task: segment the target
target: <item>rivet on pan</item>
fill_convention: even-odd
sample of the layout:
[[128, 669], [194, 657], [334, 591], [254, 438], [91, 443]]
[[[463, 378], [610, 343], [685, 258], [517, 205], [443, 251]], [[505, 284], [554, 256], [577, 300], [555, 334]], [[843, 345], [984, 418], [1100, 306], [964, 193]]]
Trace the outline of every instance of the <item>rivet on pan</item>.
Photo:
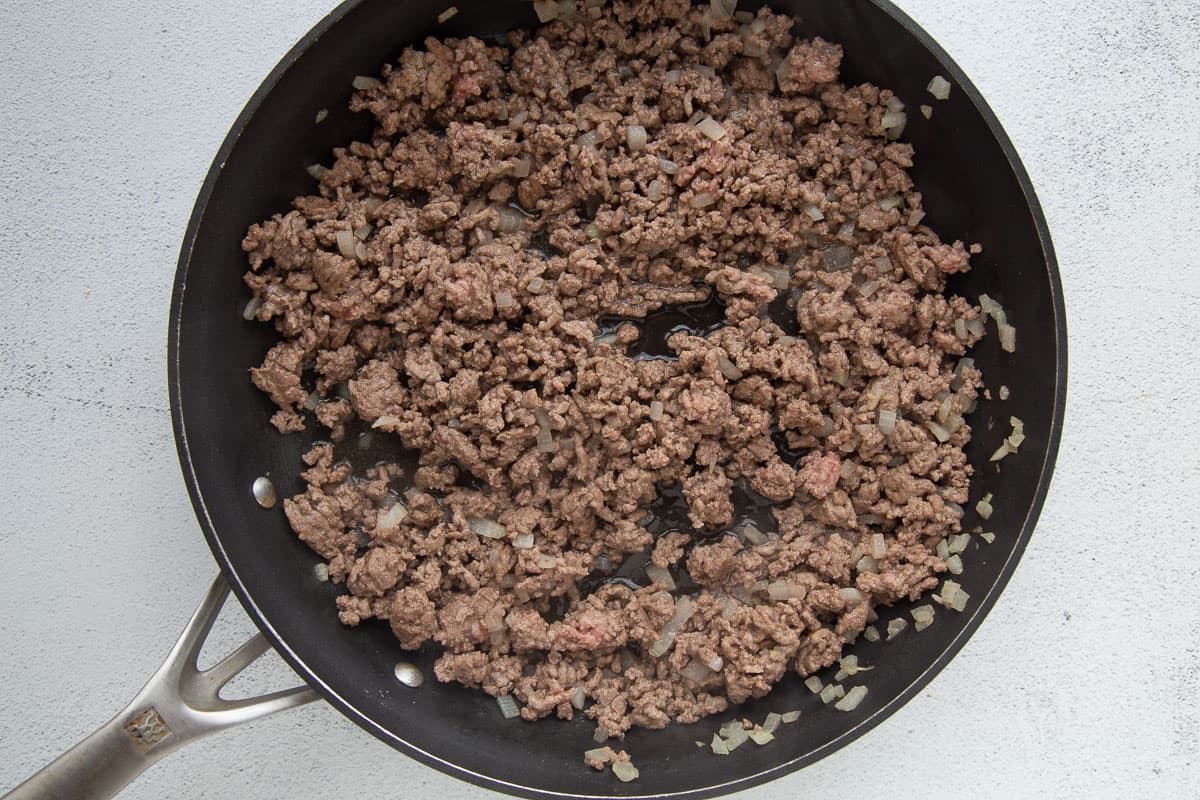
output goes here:
[[413, 688], [419, 687], [423, 684], [424, 678], [421, 670], [411, 663], [402, 661], [396, 664], [394, 670], [395, 676], [400, 683]]
[[276, 491], [272, 481], [266, 477], [259, 477], [254, 482], [252, 486], [252, 493], [257, 502], [264, 508], [272, 508], [276, 505], [277, 499]]

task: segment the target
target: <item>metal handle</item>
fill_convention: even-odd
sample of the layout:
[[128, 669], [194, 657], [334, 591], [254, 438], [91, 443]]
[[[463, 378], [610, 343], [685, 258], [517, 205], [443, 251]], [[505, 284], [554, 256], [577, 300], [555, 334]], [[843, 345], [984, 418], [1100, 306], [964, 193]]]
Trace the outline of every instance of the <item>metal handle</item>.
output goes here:
[[3, 800], [102, 800], [115, 796], [140, 773], [177, 748], [203, 736], [317, 699], [317, 694], [305, 685], [253, 698], [231, 701], [220, 698], [220, 689], [269, 649], [269, 644], [259, 632], [218, 663], [202, 672], [197, 667], [197, 658], [230, 591], [223, 577], [218, 575], [165, 661], [136, 697], [111, 720], [6, 795]]

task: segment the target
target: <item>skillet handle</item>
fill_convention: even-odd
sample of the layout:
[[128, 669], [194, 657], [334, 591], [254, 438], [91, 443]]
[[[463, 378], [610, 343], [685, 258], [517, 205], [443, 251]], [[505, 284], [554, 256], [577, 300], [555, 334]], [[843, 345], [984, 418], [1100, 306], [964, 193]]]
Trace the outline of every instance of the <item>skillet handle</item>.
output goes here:
[[197, 658], [230, 591], [222, 576], [217, 577], [165, 661], [135, 698], [120, 713], [5, 796], [3, 800], [101, 800], [115, 796], [140, 773], [177, 748], [202, 736], [317, 699], [317, 694], [306, 685], [253, 698], [231, 701], [220, 698], [220, 689], [269, 649], [269, 644], [260, 632], [203, 673], [197, 669]]

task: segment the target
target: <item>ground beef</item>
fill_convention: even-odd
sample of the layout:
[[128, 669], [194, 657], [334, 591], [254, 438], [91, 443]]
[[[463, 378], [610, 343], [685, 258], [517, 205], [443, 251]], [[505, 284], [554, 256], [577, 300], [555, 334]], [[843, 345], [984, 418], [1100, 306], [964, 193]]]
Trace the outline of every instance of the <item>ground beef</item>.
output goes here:
[[[274, 324], [281, 338], [250, 377], [280, 408], [271, 420], [283, 432], [302, 430], [309, 412], [341, 448], [371, 436], [387, 457], [357, 475], [327, 443], [305, 456], [307, 490], [283, 503], [288, 521], [348, 592], [336, 601], [344, 624], [386, 619], [402, 647], [441, 646], [436, 677], [520, 699], [523, 718], [587, 714], [604, 738], [696, 719], [765, 693], [790, 670], [805, 676], [834, 662], [878, 605], [920, 596], [946, 568], [935, 546], [958, 528], [971, 470], [963, 453], [980, 373], [954, 364], [976, 340], [954, 324], [980, 311], [944, 290], [947, 276], [968, 269], [971, 247], [942, 241], [922, 223], [922, 199], [909, 177], [913, 148], [888, 139], [881, 125], [892, 92], [838, 83], [841, 46], [792, 34], [793, 21], [764, 9], [745, 27], [678, 0], [623, 1], [495, 43], [430, 39], [383, 69], [380, 83], [355, 92], [350, 107], [376, 119], [373, 137], [337, 150], [314, 195], [295, 199], [292, 210], [251, 227], [244, 241], [257, 320]], [[671, 571], [694, 605], [664, 653], [654, 647], [684, 601], [645, 579], [646, 561]], [[749, 540], [740, 498], [756, 499], [775, 517]], [[884, 535], [886, 556], [863, 560], [865, 536]], [[774, 601], [764, 587], [777, 580], [794, 586], [791, 599]], [[721, 667], [697, 682], [682, 673], [693, 662]], [[644, 127], [648, 144], [634, 152], [626, 139], [631, 125]], [[721, 125], [715, 140], [694, 124], [707, 116]], [[897, 415], [893, 431], [881, 433], [880, 412]], [[950, 435], [940, 443], [928, 425], [935, 422]]]

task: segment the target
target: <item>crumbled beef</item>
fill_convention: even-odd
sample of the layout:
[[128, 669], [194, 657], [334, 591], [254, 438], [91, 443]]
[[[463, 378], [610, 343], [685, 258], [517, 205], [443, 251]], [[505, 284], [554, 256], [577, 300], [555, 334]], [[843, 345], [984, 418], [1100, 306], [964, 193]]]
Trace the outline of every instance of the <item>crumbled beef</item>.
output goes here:
[[[928, 227], [910, 176], [912, 146], [887, 140], [881, 122], [892, 92], [838, 83], [842, 47], [821, 39], [795, 40], [790, 18], [762, 9], [751, 26], [713, 18], [684, 0], [617, 1], [573, 23], [555, 22], [500, 46], [473, 38], [427, 41], [384, 68], [381, 84], [355, 92], [350, 107], [376, 119], [372, 137], [337, 150], [314, 195], [295, 199], [293, 209], [251, 227], [244, 241], [257, 320], [274, 325], [281, 338], [250, 378], [279, 408], [271, 420], [282, 433], [304, 430], [309, 410], [337, 442], [356, 419], [418, 455], [400, 517], [390, 513], [400, 466], [384, 463], [356, 476], [327, 443], [305, 455], [307, 489], [283, 503], [287, 520], [349, 592], [336, 599], [342, 623], [385, 620], [403, 648], [442, 647], [435, 676], [520, 701], [524, 719], [585, 713], [605, 737], [697, 719], [766, 692], [790, 670], [805, 676], [834, 663], [876, 606], [921, 596], [946, 569], [936, 543], [958, 529], [971, 471], [963, 452], [980, 373], [954, 364], [976, 341], [954, 329], [980, 310], [944, 293], [947, 277], [968, 270], [974, 247], [944, 242]], [[605, 575], [633, 553], [690, 580], [694, 608], [665, 655], [648, 654], [678, 607], [662, 586], [603, 582], [588, 594], [579, 582], [606, 560]], [[658, 315], [692, 302], [723, 309], [723, 324], [671, 332], [665, 343], [642, 342]], [[729, 528], [745, 520], [734, 498], [754, 493], [774, 504], [775, 528], [755, 544]], [[669, 496], [686, 502], [688, 524], [664, 532], [655, 503]], [[863, 565], [864, 540], [882, 533], [887, 555]], [[631, 124], [646, 128], [645, 151], [631, 153], [625, 138]], [[689, 662], [722, 666], [698, 683], [681, 673]], [[773, 580], [796, 586], [797, 596], [775, 601], [763, 587]], [[693, 123], [708, 115], [725, 133], [712, 141]], [[893, 431], [882, 433], [879, 412], [897, 413]], [[951, 435], [941, 443], [928, 430], [936, 419]], [[628, 757], [608, 750], [592, 766]], [[658, 346], [652, 358], [639, 357], [639, 343]], [[854, 587], [863, 600], [849, 603], [840, 590]]]

